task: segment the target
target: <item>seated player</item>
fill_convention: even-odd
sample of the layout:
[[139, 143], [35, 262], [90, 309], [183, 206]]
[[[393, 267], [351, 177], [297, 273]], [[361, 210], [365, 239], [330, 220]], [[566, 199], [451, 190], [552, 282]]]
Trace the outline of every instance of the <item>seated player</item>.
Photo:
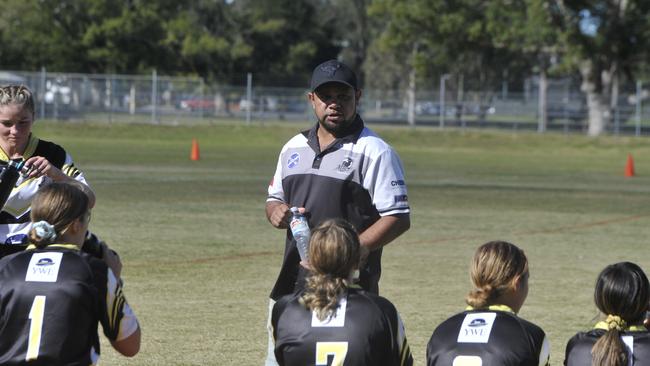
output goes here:
[[528, 280], [529, 274], [527, 258], [522, 250], [513, 244], [501, 241], [492, 241], [480, 246], [475, 253], [471, 268], [471, 279], [475, 287], [467, 296], [466, 301], [469, 306], [467, 310], [453, 316], [442, 323], [434, 330], [427, 347], [427, 365], [433, 366], [521, 365], [549, 365], [549, 345], [544, 332], [540, 327], [517, 316], [528, 294]]
[[125, 299], [119, 274], [121, 263], [107, 262], [79, 250], [83, 243], [90, 218], [89, 197], [75, 185], [55, 182], [41, 188], [32, 202], [31, 217], [33, 223], [29, 235], [31, 245], [25, 250], [0, 259], [0, 365], [95, 365], [99, 358], [98, 322], [102, 324], [103, 331], [113, 347], [123, 355], [131, 357], [138, 353], [140, 345], [140, 329], [136, 318]]
[[648, 279], [643, 271], [638, 265], [628, 262], [620, 262], [606, 267], [599, 275], [595, 287], [594, 300], [598, 309], [606, 317], [604, 321], [598, 322], [592, 330], [585, 332], [580, 332], [570, 339], [566, 348], [565, 365], [574, 366], [582, 365], [623, 366], [631, 365], [640, 366], [650, 365], [650, 333], [643, 323], [650, 299], [650, 287]]
[[271, 319], [275, 344], [275, 356], [280, 365], [294, 366], [315, 365], [387, 365], [412, 365], [413, 361], [400, 317], [393, 304], [384, 298], [367, 292], [352, 284], [354, 273], [358, 270], [360, 257], [360, 245], [356, 231], [350, 224], [342, 220], [327, 220], [312, 231], [309, 252], [309, 261], [312, 271], [305, 289], [299, 293], [282, 297], [274, 306]]

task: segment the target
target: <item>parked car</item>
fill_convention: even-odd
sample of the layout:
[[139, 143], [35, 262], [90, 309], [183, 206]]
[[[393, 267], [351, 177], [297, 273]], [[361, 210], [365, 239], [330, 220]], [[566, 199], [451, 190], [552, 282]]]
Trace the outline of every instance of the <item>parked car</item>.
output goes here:
[[215, 101], [213, 98], [207, 99], [209, 98], [193, 98], [191, 99], [184, 99], [179, 102], [179, 108], [185, 110], [191, 111], [202, 110], [215, 110]]

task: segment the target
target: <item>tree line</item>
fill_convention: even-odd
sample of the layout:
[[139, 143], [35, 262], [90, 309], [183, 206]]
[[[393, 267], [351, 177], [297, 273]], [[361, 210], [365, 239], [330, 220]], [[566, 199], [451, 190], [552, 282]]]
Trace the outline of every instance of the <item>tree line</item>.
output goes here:
[[117, 1], [95, 0], [4, 0], [0, 6], [0, 65], [1, 69], [34, 71], [46, 66], [49, 71], [124, 74], [149, 73], [154, 68], [159, 74], [200, 76], [209, 83], [240, 84], [246, 73], [254, 73], [257, 85], [305, 87], [314, 66], [325, 59], [340, 58], [357, 71], [365, 88], [386, 89], [435, 89], [441, 77], [446, 76], [456, 88], [490, 93], [505, 80], [514, 90], [521, 89], [526, 78], [535, 75], [539, 78], [540, 95], [544, 95], [546, 78], [559, 75], [579, 78], [589, 111], [589, 134], [598, 135], [608, 125], [620, 94], [620, 84], [647, 77], [650, 40], [650, 2], [646, 0], [407, 0], [133, 0]]

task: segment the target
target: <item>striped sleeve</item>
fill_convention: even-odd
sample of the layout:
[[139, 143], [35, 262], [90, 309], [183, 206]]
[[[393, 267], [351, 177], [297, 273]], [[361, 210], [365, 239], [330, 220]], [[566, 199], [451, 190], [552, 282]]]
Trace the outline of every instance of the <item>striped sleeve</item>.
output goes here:
[[396, 311], [397, 319], [397, 330], [398, 332], [396, 341], [397, 340], [399, 356], [399, 366], [413, 366], [413, 359], [407, 339], [405, 335], [405, 328], [401, 318]]
[[88, 185], [85, 179], [83, 172], [77, 167], [75, 165], [70, 155], [66, 153], [65, 161], [61, 169], [64, 174], [86, 185]]
[[378, 212], [382, 216], [409, 213], [410, 211], [404, 174], [401, 161], [396, 153], [390, 148], [385, 148], [381, 153], [374, 156], [366, 170], [363, 182], [363, 186], [367, 189]]
[[121, 281], [117, 280], [111, 270], [107, 268], [107, 279], [106, 308], [107, 313], [102, 324], [104, 333], [109, 340], [118, 341], [124, 339], [133, 334], [139, 327], [137, 319], [135, 315], [127, 302], [123, 292]]

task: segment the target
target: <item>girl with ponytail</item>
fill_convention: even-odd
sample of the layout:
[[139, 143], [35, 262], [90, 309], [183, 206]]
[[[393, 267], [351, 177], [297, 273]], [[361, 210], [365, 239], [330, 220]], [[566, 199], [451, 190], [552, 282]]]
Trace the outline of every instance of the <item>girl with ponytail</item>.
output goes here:
[[91, 214], [89, 196], [76, 183], [52, 182], [41, 188], [32, 200], [31, 217], [33, 223], [29, 232], [30, 244], [26, 250], [0, 258], [0, 347], [0, 365], [95, 365], [99, 358], [98, 324], [102, 325], [104, 333], [115, 350], [124, 355], [130, 357], [138, 353], [140, 345], [140, 329], [136, 318], [125, 298], [119, 273], [121, 266], [112, 268], [104, 261], [80, 250], [84, 242]]
[[316, 364], [327, 364], [327, 355], [334, 355], [333, 365], [412, 365], [413, 361], [409, 347], [405, 337], [403, 324], [394, 306], [386, 299], [363, 290], [354, 283], [360, 260], [360, 245], [358, 236], [353, 226], [344, 220], [335, 219], [326, 221], [312, 230], [309, 252], [309, 265], [311, 272], [303, 292], [283, 297], [273, 306], [271, 320], [275, 345], [275, 355], [279, 365], [299, 365]]
[[597, 323], [591, 331], [578, 333], [567, 343], [565, 365], [575, 366], [583, 365], [622, 366], [632, 365], [641, 366], [650, 365], [650, 333], [643, 324], [648, 310], [650, 299], [650, 287], [648, 279], [642, 269], [636, 264], [629, 262], [620, 262], [606, 267], [599, 275], [595, 286], [594, 299], [596, 306], [603, 315], [605, 319]]
[[468, 309], [446, 320], [435, 329], [427, 346], [427, 366], [439, 365], [549, 365], [549, 345], [544, 332], [540, 327], [517, 316], [528, 294], [528, 261], [523, 251], [513, 244], [502, 241], [493, 241], [482, 245], [476, 251], [471, 264], [470, 275], [474, 287], [466, 297]]

